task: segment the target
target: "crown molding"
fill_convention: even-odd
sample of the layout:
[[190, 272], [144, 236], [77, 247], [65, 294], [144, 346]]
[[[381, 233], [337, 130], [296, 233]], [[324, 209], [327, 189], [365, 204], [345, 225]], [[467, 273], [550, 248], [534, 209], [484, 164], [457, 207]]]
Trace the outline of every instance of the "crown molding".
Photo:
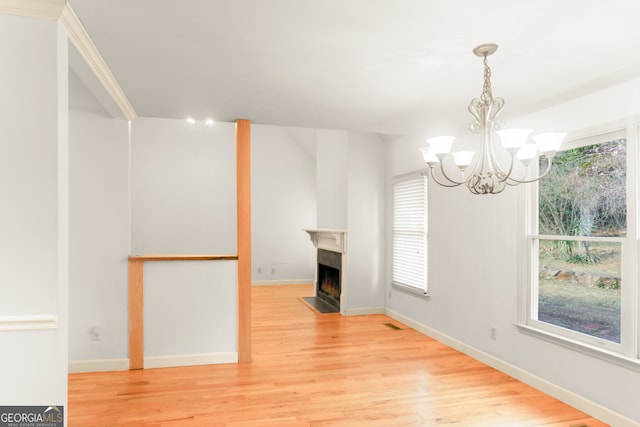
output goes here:
[[62, 9], [59, 18], [66, 30], [69, 38], [87, 63], [98, 79], [104, 86], [128, 120], [136, 119], [137, 115], [133, 107], [91, 39], [69, 3], [66, 3]]
[[0, 0], [0, 14], [8, 14], [54, 20], [58, 19], [62, 10], [66, 4], [66, 0]]
[[127, 97], [99, 52], [67, 0], [0, 0], [0, 14], [7, 14], [45, 19], [58, 20], [65, 28], [68, 36], [85, 61], [128, 120], [136, 119], [137, 115]]

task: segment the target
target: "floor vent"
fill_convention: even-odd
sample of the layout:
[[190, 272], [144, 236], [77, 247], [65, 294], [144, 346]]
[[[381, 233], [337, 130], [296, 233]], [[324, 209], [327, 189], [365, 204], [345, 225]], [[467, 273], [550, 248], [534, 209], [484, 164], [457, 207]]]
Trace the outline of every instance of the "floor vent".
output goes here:
[[396, 330], [400, 330], [403, 329], [391, 323], [385, 323], [385, 327], [386, 326], [392, 329]]

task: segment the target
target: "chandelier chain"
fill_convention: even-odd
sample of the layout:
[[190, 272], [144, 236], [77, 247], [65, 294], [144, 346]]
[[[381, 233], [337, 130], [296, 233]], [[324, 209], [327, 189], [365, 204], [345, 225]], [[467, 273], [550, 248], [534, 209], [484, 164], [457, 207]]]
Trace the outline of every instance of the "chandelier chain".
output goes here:
[[483, 90], [480, 98], [483, 103], [489, 103], [493, 102], [493, 99], [491, 83], [491, 72], [490, 68], [488, 64], [488, 59], [485, 53], [483, 63], [484, 61], [484, 79]]

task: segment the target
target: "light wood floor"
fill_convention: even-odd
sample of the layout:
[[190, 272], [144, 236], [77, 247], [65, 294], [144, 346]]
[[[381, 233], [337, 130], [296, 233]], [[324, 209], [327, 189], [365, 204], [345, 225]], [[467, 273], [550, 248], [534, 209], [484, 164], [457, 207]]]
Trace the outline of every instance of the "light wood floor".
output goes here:
[[[317, 314], [297, 298], [311, 295], [311, 287], [307, 285], [253, 287], [253, 362], [249, 364], [216, 365], [106, 373], [74, 374], [69, 375], [69, 426], [275, 426], [279, 427], [300, 426], [433, 426], [451, 424], [466, 426], [603, 426], [606, 425], [487, 366], [433, 340], [383, 315], [343, 317], [338, 314]], [[402, 328], [398, 330], [388, 327], [389, 323]]]

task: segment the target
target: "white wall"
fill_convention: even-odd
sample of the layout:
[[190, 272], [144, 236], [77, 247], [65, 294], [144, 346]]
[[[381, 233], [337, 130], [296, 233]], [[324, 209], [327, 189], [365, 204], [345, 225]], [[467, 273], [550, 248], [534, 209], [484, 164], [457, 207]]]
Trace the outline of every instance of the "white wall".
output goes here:
[[233, 361], [237, 361], [236, 350], [237, 333], [235, 323], [237, 316], [237, 261], [173, 261], [171, 262], [147, 262], [145, 266], [144, 322], [145, 326], [144, 346], [146, 359], [162, 356], [198, 355], [222, 353], [231, 355]]
[[254, 283], [281, 283], [294, 282], [301, 283], [313, 281], [315, 265], [315, 251], [307, 233], [302, 229], [316, 226], [316, 167], [315, 158], [303, 148], [302, 142], [315, 138], [315, 130], [298, 128], [291, 130], [282, 127], [259, 125], [251, 125], [251, 161], [252, 243], [252, 278]]
[[384, 176], [385, 162], [385, 145], [378, 135], [350, 132], [349, 137], [348, 168], [348, 186], [347, 269], [347, 311], [370, 309], [374, 311], [384, 306], [385, 283], [384, 278], [384, 252], [385, 184]]
[[213, 126], [207, 126], [202, 123], [190, 124], [185, 120], [138, 118], [132, 122], [131, 162], [132, 166], [132, 254], [236, 254], [236, 195], [235, 156], [235, 126], [231, 123], [217, 123]]
[[[430, 184], [429, 193], [429, 277], [430, 301], [390, 288], [386, 308], [463, 347], [513, 368], [513, 372], [524, 372], [539, 378], [564, 398], [577, 397], [576, 404], [587, 402], [590, 409], [599, 410], [599, 404], [614, 412], [640, 422], [640, 373], [518, 332], [514, 324], [518, 319], [518, 256], [519, 240], [523, 234], [519, 222], [518, 200], [520, 188], [507, 188], [504, 193], [494, 196], [473, 196], [464, 188], [446, 189]], [[640, 81], [636, 80], [514, 121], [514, 125], [530, 122], [538, 128], [563, 129], [579, 134], [581, 129], [589, 129], [616, 121], [625, 122], [629, 115], [638, 113], [637, 95]], [[424, 142], [405, 138], [388, 144], [387, 185], [389, 190], [391, 176], [423, 168], [418, 147]], [[497, 341], [489, 338], [489, 327], [497, 328]], [[387, 260], [387, 283], [390, 283], [390, 266]]]
[[[70, 76], [70, 271], [69, 298], [69, 357], [72, 368], [80, 361], [100, 359], [124, 359], [128, 357], [127, 265], [130, 237], [128, 121], [111, 119], [72, 70]], [[91, 333], [93, 327], [98, 328], [99, 337], [93, 337]]]
[[0, 67], [0, 115], [2, 119], [0, 145], [0, 198], [2, 205], [0, 216], [0, 258], [2, 262], [0, 273], [0, 327], [7, 327], [11, 316], [21, 316], [19, 320], [33, 320], [35, 316], [49, 316], [52, 320], [52, 329], [0, 330], [0, 379], [0, 401], [4, 405], [67, 405], [67, 318], [68, 258], [67, 235], [68, 212], [66, 208], [68, 171], [66, 154], [68, 149], [67, 122], [67, 40], [63, 30], [55, 21], [0, 15], [0, 48], [5, 66]]
[[316, 139], [316, 155], [317, 167], [316, 171], [317, 211], [317, 228], [334, 229], [348, 229], [348, 165], [349, 133], [345, 131], [333, 130], [317, 130]]

